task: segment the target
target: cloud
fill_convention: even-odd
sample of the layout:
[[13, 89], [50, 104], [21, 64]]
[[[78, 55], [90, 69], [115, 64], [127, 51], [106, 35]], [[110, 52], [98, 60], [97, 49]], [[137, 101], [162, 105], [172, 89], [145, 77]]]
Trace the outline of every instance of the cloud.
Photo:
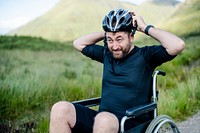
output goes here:
[[1, 18], [0, 23], [0, 30], [1, 32], [0, 33], [4, 33], [3, 34], [7, 31], [9, 31], [13, 29], [15, 29], [23, 25], [27, 24], [30, 20], [31, 19], [23, 16], [18, 16], [20, 17], [11, 18], [13, 19], [3, 20]]

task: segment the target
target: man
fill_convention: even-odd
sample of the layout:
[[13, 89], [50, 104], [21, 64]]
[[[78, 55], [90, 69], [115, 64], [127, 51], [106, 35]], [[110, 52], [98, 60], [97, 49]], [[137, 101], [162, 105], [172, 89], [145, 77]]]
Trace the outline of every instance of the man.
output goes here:
[[[52, 108], [51, 113], [50, 132], [55, 133], [68, 133], [72, 132], [81, 133], [115, 133], [119, 132], [119, 124], [127, 109], [136, 106], [144, 104], [149, 102], [149, 98], [151, 79], [152, 74], [155, 68], [163, 63], [171, 60], [184, 49], [184, 42], [176, 36], [170, 33], [146, 24], [141, 16], [140, 16], [134, 12], [129, 12], [122, 9], [110, 11], [105, 17], [103, 21], [103, 26], [104, 32], [98, 32], [82, 36], [74, 41], [74, 46], [76, 49], [92, 59], [100, 62], [104, 65], [103, 69], [102, 92], [100, 107], [98, 112], [97, 112], [85, 107], [62, 101], [55, 104]], [[155, 46], [148, 46], [140, 48], [132, 44], [134, 39], [134, 34], [135, 30], [146, 34], [159, 41], [161, 45]], [[150, 114], [146, 114], [128, 122], [126, 129], [130, 128], [130, 125], [135, 126], [151, 118]], [[104, 39], [105, 37], [105, 46], [96, 45], [96, 43]]]

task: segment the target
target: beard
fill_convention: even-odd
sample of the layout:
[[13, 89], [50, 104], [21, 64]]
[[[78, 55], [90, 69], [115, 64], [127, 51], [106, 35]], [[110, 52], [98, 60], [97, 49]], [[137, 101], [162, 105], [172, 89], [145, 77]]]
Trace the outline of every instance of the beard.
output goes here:
[[111, 52], [111, 53], [113, 57], [113, 58], [117, 59], [121, 59], [127, 55], [128, 55], [129, 51], [130, 53], [131, 45], [128, 45], [128, 46], [124, 48], [120, 47], [117, 49], [115, 49], [115, 50], [111, 48], [111, 49], [108, 50]]

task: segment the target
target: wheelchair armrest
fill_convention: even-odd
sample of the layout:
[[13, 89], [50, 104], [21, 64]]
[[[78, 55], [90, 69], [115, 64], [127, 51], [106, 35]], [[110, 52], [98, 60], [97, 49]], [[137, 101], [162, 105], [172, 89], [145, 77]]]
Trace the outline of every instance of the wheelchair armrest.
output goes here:
[[133, 116], [137, 116], [148, 112], [154, 110], [157, 106], [157, 104], [155, 103], [150, 103], [148, 104], [147, 104], [135, 107], [131, 108], [127, 110], [126, 111], [126, 115], [132, 117]]
[[99, 97], [95, 98], [93, 98], [84, 100], [76, 101], [75, 101], [71, 103], [78, 104], [88, 107], [96, 106], [100, 104], [100, 102], [101, 98]]

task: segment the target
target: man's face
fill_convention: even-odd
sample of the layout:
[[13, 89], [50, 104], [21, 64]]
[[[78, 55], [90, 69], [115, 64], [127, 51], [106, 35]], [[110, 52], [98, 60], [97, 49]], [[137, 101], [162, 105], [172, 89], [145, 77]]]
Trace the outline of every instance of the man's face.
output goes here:
[[133, 47], [132, 44], [133, 38], [134, 37], [129, 34], [131, 33], [125, 32], [106, 32], [106, 35], [108, 47], [109, 50], [112, 54], [115, 59], [120, 59], [124, 57], [130, 52]]

